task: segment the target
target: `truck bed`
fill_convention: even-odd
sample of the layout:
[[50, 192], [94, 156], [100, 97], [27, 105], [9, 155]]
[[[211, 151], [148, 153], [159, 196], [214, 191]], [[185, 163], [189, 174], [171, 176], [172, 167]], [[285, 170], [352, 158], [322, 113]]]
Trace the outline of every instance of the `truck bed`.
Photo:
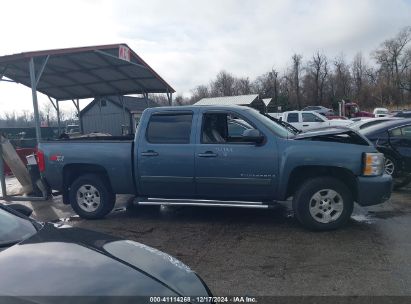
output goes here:
[[44, 175], [52, 189], [62, 190], [63, 180], [64, 176], [66, 176], [67, 170], [74, 170], [83, 166], [93, 166], [101, 169], [105, 171], [112, 187], [115, 193], [134, 193], [133, 165], [132, 156], [134, 142], [131, 139], [123, 137], [110, 137], [100, 138], [82, 138], [70, 139], [42, 142], [39, 144], [39, 148], [44, 154], [46, 169]]

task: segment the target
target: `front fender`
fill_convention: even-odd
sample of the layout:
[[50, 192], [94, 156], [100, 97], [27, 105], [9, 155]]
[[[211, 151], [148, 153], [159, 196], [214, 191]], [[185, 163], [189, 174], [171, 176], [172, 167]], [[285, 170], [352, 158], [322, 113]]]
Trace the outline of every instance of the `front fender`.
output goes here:
[[362, 156], [364, 152], [375, 152], [375, 148], [371, 146], [316, 141], [304, 140], [287, 140], [279, 142], [279, 146], [282, 151], [279, 166], [279, 185], [278, 192], [279, 200], [283, 200], [287, 198], [287, 191], [293, 171], [301, 167], [340, 168], [350, 172], [355, 176], [360, 176], [362, 168]]

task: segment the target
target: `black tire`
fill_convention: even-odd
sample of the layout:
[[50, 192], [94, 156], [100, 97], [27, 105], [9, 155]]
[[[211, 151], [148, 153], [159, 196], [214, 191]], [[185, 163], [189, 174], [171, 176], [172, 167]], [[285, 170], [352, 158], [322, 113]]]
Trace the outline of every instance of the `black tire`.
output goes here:
[[[322, 231], [329, 230], [333, 230], [342, 227], [349, 220], [353, 210], [353, 197], [351, 192], [346, 185], [337, 179], [330, 177], [318, 177], [307, 180], [303, 183], [296, 192], [293, 199], [293, 209], [296, 217], [303, 226], [309, 229]], [[324, 209], [319, 210], [316, 217], [311, 214], [310, 209], [315, 207], [317, 204], [316, 200], [313, 198], [314, 194], [327, 195], [333, 192], [327, 192], [327, 189], [335, 191], [339, 196], [333, 196], [332, 203], [328, 198], [326, 205], [320, 205]], [[324, 210], [327, 212], [331, 212], [331, 214], [335, 219], [331, 218], [329, 222], [320, 222], [321, 220], [325, 220]], [[332, 204], [337, 204], [341, 210], [341, 204], [343, 209], [338, 212], [332, 209], [337, 206]], [[324, 204], [322, 199], [319, 204]], [[320, 218], [322, 215], [324, 218]]]
[[[104, 217], [113, 209], [115, 202], [115, 194], [111, 192], [108, 183], [98, 175], [94, 174], [84, 174], [75, 180], [71, 185], [69, 191], [69, 195], [70, 203], [74, 211], [81, 217], [87, 219], [99, 219]], [[83, 192], [84, 189], [90, 193], [90, 202], [85, 202], [85, 198], [81, 199], [77, 196], [78, 192]], [[97, 201], [92, 201], [98, 197], [100, 202], [97, 205]], [[86, 210], [87, 206], [91, 206], [90, 210]]]
[[[385, 159], [385, 164], [384, 173], [387, 174], [391, 175], [393, 178], [393, 187], [396, 191], [397, 190], [408, 185], [411, 181], [411, 176], [402, 171], [399, 165], [400, 162], [396, 159], [390, 155], [386, 154], [384, 156], [386, 160]], [[393, 167], [392, 173], [387, 172], [387, 167], [386, 169], [387, 164], [387, 160], [390, 161]]]

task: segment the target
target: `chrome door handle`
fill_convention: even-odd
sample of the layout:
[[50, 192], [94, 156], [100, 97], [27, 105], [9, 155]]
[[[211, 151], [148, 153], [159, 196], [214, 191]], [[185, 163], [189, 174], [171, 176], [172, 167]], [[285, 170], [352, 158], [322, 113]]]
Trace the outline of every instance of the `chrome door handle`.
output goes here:
[[304, 127], [308, 127], [310, 125], [307, 124], [305, 125], [302, 126]]
[[141, 156], [158, 156], [159, 154], [159, 153], [152, 150], [148, 150], [148, 151], [143, 152], [142, 151]]
[[217, 157], [217, 154], [211, 151], [207, 151], [203, 153], [199, 153], [198, 156], [201, 157]]

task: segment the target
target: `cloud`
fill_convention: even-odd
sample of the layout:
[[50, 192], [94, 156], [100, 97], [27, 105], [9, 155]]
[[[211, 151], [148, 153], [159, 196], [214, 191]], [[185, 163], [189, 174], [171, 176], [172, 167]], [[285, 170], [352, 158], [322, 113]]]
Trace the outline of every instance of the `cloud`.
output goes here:
[[[166, 1], [153, 0], [147, 1], [124, 0], [86, 1], [62, 1], [10, 1], [2, 3], [2, 18], [0, 55], [31, 50], [126, 42], [165, 79], [180, 93], [188, 93], [195, 85], [206, 84], [222, 69], [243, 77], [253, 78], [275, 67], [281, 71], [285, 70], [293, 53], [301, 53], [307, 61], [315, 51], [320, 50], [332, 58], [342, 53], [350, 60], [356, 52], [361, 51], [366, 56], [385, 39], [392, 37], [403, 27], [411, 24], [411, 2], [403, 0], [307, 0], [292, 0], [288, 1], [272, 0], [219, 0], [197, 1], [180, 0]], [[30, 91], [0, 82], [0, 111], [31, 107]], [[43, 103], [48, 101], [42, 96]]]

